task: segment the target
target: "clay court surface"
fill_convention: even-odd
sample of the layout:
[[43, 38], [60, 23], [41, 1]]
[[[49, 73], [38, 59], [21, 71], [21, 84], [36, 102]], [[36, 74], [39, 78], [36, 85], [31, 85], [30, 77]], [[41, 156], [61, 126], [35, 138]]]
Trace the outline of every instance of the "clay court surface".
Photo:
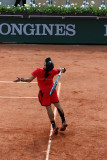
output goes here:
[[[107, 160], [107, 46], [87, 46], [53, 45], [28, 45], [6, 44], [0, 44], [0, 118], [0, 160]], [[50, 56], [52, 59], [56, 68], [63, 67], [67, 69], [66, 73], [61, 75], [60, 80], [61, 86], [57, 85], [57, 91], [59, 88], [59, 97], [62, 108], [65, 112], [66, 120], [68, 124], [67, 130], [56, 135], [49, 137], [51, 128], [45, 107], [40, 106], [37, 98], [39, 89], [35, 79], [32, 83], [11, 83], [18, 77], [28, 78], [37, 67], [43, 67], [44, 59]], [[57, 112], [56, 117], [56, 122], [59, 128], [61, 126], [61, 121]], [[50, 144], [50, 150], [49, 147], [49, 142]]]

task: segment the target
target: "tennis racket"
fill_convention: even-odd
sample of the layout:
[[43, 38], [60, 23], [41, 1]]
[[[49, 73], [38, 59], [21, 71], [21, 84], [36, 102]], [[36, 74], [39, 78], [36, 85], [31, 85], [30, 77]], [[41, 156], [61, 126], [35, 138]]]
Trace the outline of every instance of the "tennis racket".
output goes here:
[[62, 72], [60, 70], [60, 72], [52, 88], [50, 92], [50, 95], [52, 95], [52, 94], [56, 88], [56, 87], [58, 83], [59, 78]]

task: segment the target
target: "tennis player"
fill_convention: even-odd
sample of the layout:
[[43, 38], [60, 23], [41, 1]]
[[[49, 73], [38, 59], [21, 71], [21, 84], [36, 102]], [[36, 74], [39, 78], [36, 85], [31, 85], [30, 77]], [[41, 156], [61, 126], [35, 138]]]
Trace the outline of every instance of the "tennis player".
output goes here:
[[67, 125], [64, 114], [64, 112], [59, 102], [59, 100], [57, 95], [56, 88], [54, 91], [51, 96], [50, 93], [51, 89], [54, 83], [53, 84], [53, 79], [55, 75], [56, 75], [61, 71], [63, 73], [67, 70], [64, 68], [55, 69], [54, 66], [54, 65], [50, 57], [49, 57], [45, 59], [44, 66], [43, 68], [38, 68], [32, 72], [30, 77], [28, 78], [21, 78], [17, 77], [17, 79], [13, 81], [16, 82], [20, 82], [18, 81], [26, 82], [30, 82], [36, 78], [37, 78], [37, 80], [39, 88], [39, 92], [38, 96], [40, 104], [46, 108], [49, 118], [53, 128], [53, 134], [57, 134], [58, 132], [58, 128], [56, 124], [55, 125], [54, 114], [52, 110], [51, 105], [51, 104], [55, 104], [54, 105], [57, 109], [62, 121], [62, 125], [60, 129], [60, 131], [64, 131], [66, 129]]

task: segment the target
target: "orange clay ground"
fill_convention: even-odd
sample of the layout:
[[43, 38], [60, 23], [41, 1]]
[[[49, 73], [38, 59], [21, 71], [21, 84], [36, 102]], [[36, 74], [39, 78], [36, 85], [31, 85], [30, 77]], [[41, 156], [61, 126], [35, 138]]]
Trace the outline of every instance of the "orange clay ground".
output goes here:
[[[54, 63], [56, 68], [62, 67], [66, 67], [67, 70], [65, 74], [62, 74], [60, 78], [61, 86], [60, 94], [59, 95], [60, 103], [65, 113], [66, 119], [68, 126], [67, 130], [51, 137], [51, 145], [49, 153], [49, 160], [107, 160], [107, 46], [87, 46], [53, 45], [28, 45], [6, 44], [0, 44], [0, 115], [0, 160], [46, 160], [47, 150], [51, 126], [47, 114], [45, 107], [40, 106], [37, 98], [33, 98], [38, 96], [38, 87], [37, 83], [11, 83], [17, 76], [26, 78], [30, 76], [32, 71], [33, 71], [38, 67], [42, 67], [46, 57], [51, 57]], [[56, 122], [59, 128], [61, 125], [61, 121], [57, 112], [56, 118]]]

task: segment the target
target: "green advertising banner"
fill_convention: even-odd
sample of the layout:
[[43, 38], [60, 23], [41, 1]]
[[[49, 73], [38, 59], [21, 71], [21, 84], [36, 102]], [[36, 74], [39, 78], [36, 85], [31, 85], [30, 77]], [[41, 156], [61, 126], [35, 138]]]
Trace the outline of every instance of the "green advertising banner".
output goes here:
[[14, 18], [8, 17], [10, 18], [0, 18], [0, 42], [4, 42], [29, 43], [38, 43], [47, 44], [45, 43], [52, 44], [101, 44], [107, 44], [107, 20], [105, 19], [98, 19], [100, 20], [94, 19], [73, 19], [67, 18], [63, 19], [59, 18]]

